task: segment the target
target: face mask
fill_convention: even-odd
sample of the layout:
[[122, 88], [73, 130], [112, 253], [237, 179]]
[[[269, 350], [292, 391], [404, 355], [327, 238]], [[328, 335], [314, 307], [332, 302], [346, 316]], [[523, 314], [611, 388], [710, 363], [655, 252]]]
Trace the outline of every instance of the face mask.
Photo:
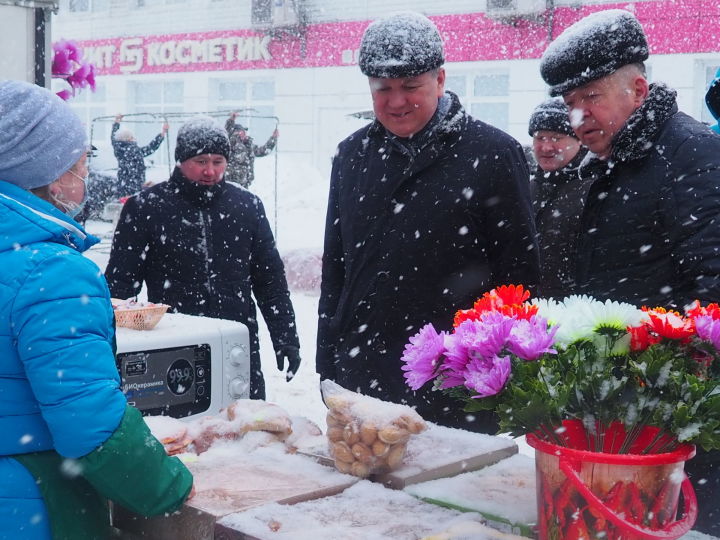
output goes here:
[[84, 185], [84, 193], [82, 201], [79, 204], [71, 201], [63, 201], [55, 197], [55, 202], [65, 214], [74, 219], [84, 208], [88, 200], [87, 177], [82, 177], [69, 169], [69, 173], [82, 181]]

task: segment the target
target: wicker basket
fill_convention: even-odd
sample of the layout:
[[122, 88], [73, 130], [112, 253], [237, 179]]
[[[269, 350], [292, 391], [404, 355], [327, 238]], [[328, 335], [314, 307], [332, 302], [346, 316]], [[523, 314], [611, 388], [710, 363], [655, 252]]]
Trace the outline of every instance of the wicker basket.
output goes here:
[[135, 329], [136, 330], [150, 330], [154, 328], [163, 316], [169, 307], [168, 305], [160, 304], [152, 306], [124, 309], [115, 309], [114, 312], [117, 326]]

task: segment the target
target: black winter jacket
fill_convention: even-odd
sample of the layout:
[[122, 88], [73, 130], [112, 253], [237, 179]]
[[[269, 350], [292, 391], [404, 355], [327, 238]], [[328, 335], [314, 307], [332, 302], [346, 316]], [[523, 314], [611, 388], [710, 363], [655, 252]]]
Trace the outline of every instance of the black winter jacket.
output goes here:
[[649, 96], [617, 135], [609, 161], [594, 159], [580, 169], [580, 177], [593, 179], [580, 225], [576, 280], [577, 292], [589, 294], [599, 299], [613, 299], [638, 305], [677, 307], [682, 311], [683, 306], [695, 299], [717, 302], [720, 298], [720, 138], [704, 125], [676, 109], [675, 92], [661, 85], [653, 85]]
[[389, 134], [377, 121], [359, 130], [341, 143], [333, 164], [324, 246], [316, 368], [321, 377], [332, 379], [347, 388], [390, 401], [408, 403], [429, 421], [484, 431], [497, 429], [491, 414], [480, 415], [469, 425], [458, 402], [428, 388], [413, 393], [405, 384], [400, 362], [405, 343], [427, 322], [439, 330], [450, 330], [456, 310], [471, 307], [476, 298], [497, 284], [520, 283], [532, 286], [537, 278], [538, 260], [529, 191], [529, 171], [520, 145], [507, 134], [467, 115], [454, 95], [447, 92], [430, 124], [412, 139], [399, 139]]
[[146, 169], [144, 158], [157, 150], [162, 142], [164, 138], [162, 134], [157, 135], [148, 145], [141, 147], [135, 141], [120, 141], [115, 139], [115, 134], [119, 128], [119, 123], [115, 122], [112, 127], [111, 136], [111, 140], [114, 154], [118, 162], [118, 166], [116, 196], [119, 197], [129, 196], [140, 191], [145, 181], [145, 173]]
[[578, 169], [588, 150], [582, 146], [576, 156], [564, 167], [558, 171], [545, 172], [538, 166], [531, 180], [531, 191], [533, 199], [540, 257], [540, 276], [536, 292], [537, 296], [561, 299], [574, 289], [576, 254], [580, 220], [588, 191], [592, 180], [579, 178]]
[[187, 180], [177, 167], [169, 181], [154, 186], [129, 199], [124, 205], [115, 233], [106, 275], [113, 297], [126, 298], [139, 294], [143, 281], [147, 284], [148, 298], [151, 302], [167, 303], [180, 313], [241, 321], [248, 326], [251, 339], [251, 390], [255, 398], [264, 398], [264, 385], [260, 365], [257, 315], [252, 293], [256, 298], [268, 327], [276, 351], [285, 346], [299, 347], [294, 315], [283, 267], [262, 203], [258, 197], [244, 189], [223, 182], [209, 189]]

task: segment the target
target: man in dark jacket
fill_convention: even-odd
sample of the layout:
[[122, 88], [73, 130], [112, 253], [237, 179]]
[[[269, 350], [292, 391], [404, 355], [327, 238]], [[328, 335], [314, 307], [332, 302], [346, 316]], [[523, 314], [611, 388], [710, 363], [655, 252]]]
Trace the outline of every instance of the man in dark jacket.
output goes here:
[[262, 157], [267, 155], [275, 148], [279, 134], [277, 128], [264, 145], [258, 146], [248, 134], [245, 126], [236, 123], [237, 112], [232, 112], [225, 125], [230, 143], [230, 156], [226, 173], [226, 180], [238, 183], [246, 188], [250, 186], [254, 179], [254, 161], [256, 157]]
[[[632, 14], [623, 10], [609, 10], [591, 15], [567, 29], [548, 47], [541, 61], [541, 74], [550, 87], [551, 95], [562, 95], [570, 110], [571, 123], [580, 140], [592, 153], [580, 169], [581, 178], [591, 181], [581, 220], [575, 277], [577, 292], [587, 293], [601, 300], [610, 299], [642, 305], [681, 309], [692, 301], [715, 302], [720, 298], [720, 138], [703, 124], [678, 111], [675, 91], [660, 83], [649, 85], [645, 77], [643, 63], [648, 57], [648, 46], [642, 27]], [[698, 449], [698, 455], [685, 466], [694, 481], [701, 509], [696, 528], [712, 535], [720, 535], [720, 475], [717, 452], [705, 453]]]
[[514, 282], [534, 287], [538, 269], [537, 250], [529, 191], [529, 171], [520, 145], [508, 135], [467, 115], [454, 94], [444, 92], [443, 45], [437, 29], [429, 19], [416, 13], [401, 13], [371, 24], [363, 37], [360, 52], [360, 68], [369, 78], [376, 120], [341, 142], [333, 165], [324, 245], [316, 369], [322, 378], [331, 379], [349, 389], [385, 400], [410, 404], [428, 421], [482, 431], [497, 431], [492, 414], [464, 415], [461, 404], [439, 392], [424, 389], [413, 393], [405, 383], [400, 358], [408, 339], [429, 321], [439, 329], [450, 329], [456, 310], [471, 307], [477, 296], [497, 285]]
[[225, 182], [223, 177], [229, 153], [228, 139], [222, 127], [208, 116], [186, 122], [179, 130], [175, 154], [178, 164], [169, 180], [152, 187], [129, 199], [124, 205], [115, 233], [106, 275], [113, 297], [126, 298], [138, 295], [144, 280], [150, 302], [165, 303], [182, 313], [240, 321], [248, 326], [251, 342], [251, 398], [264, 399], [265, 390], [259, 353], [258, 326], [254, 295], [269, 329], [280, 371], [288, 360], [287, 381], [292, 378], [300, 365], [299, 346], [294, 315], [283, 267], [262, 203], [257, 196]]
[[120, 130], [120, 125], [123, 115], [118, 114], [112, 126], [111, 135], [111, 142], [115, 156], [118, 161], [116, 196], [121, 197], [129, 196], [140, 191], [145, 183], [145, 174], [146, 168], [144, 159], [158, 149], [168, 131], [168, 124], [164, 122], [161, 132], [147, 145], [140, 148], [131, 130]]
[[530, 117], [528, 132], [533, 138], [533, 152], [537, 166], [531, 179], [531, 186], [540, 253], [540, 277], [536, 294], [543, 297], [564, 298], [568, 291], [574, 288], [573, 278], [576, 255], [579, 222], [590, 181], [579, 180], [578, 169], [588, 150], [581, 145], [569, 122], [568, 110], [561, 98], [551, 98], [537, 106]]

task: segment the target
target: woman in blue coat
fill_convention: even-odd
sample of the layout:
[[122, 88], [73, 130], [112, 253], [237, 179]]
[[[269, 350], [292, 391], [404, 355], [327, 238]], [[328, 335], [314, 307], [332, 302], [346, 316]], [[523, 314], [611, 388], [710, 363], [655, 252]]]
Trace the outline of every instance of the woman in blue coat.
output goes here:
[[85, 232], [72, 218], [83, 206], [87, 173], [85, 135], [81, 122], [64, 102], [43, 88], [17, 81], [0, 82], [0, 268], [0, 434], [0, 539], [107, 538], [109, 533], [107, 498], [144, 515], [162, 514], [177, 509], [192, 490], [192, 476], [179, 460], [166, 456], [161, 444], [151, 434], [137, 410], [128, 406], [120, 388], [114, 356], [114, 323], [108, 288], [97, 266], [81, 254], [98, 240]]

